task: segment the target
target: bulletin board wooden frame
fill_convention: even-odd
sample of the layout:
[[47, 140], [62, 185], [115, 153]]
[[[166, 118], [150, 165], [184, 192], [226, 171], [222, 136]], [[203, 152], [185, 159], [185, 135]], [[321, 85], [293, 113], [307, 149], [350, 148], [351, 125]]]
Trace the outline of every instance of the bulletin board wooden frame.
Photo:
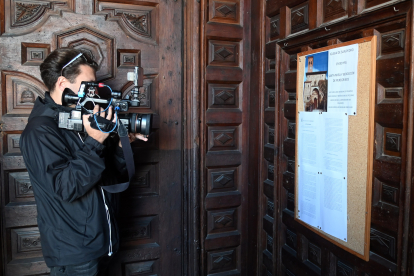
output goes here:
[[348, 160], [347, 203], [347, 212], [348, 216], [347, 227], [347, 242], [332, 236], [315, 227], [311, 226], [300, 219], [298, 215], [298, 165], [296, 165], [295, 172], [295, 220], [319, 235], [336, 245], [366, 261], [369, 261], [371, 212], [372, 190], [372, 178], [374, 138], [374, 116], [375, 102], [377, 39], [376, 35], [314, 50], [299, 53], [297, 56], [297, 86], [296, 123], [296, 135], [295, 160], [298, 160], [298, 128], [299, 112], [304, 111], [303, 92], [306, 56], [329, 50], [354, 44], [358, 44], [357, 91], [357, 116], [349, 116], [348, 133]]

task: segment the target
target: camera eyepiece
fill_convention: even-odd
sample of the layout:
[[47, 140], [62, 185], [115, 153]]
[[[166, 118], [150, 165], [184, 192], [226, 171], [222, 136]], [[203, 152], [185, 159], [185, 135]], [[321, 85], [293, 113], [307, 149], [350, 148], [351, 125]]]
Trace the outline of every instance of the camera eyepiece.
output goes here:
[[74, 93], [71, 89], [67, 88], [65, 88], [62, 95], [62, 105], [64, 106], [68, 106], [72, 104], [76, 104], [77, 103], [79, 99], [78, 95]]

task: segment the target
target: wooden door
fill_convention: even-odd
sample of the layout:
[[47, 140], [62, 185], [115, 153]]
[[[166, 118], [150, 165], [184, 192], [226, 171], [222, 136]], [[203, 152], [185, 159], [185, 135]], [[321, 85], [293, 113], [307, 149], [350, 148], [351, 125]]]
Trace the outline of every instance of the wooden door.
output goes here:
[[[259, 195], [261, 224], [259, 224], [259, 266], [261, 275], [342, 275], [351, 276], [407, 275], [407, 269], [412, 269], [412, 255], [407, 253], [412, 249], [411, 221], [412, 213], [412, 138], [413, 129], [412, 62], [412, 1], [360, 0], [309, 0], [283, 1], [269, 0], [263, 6], [262, 22], [266, 24], [264, 56], [265, 62], [262, 93], [263, 110], [261, 114], [262, 134], [261, 183]], [[368, 263], [329, 242], [294, 220], [295, 139], [296, 93], [302, 93], [296, 85], [297, 53], [373, 35], [377, 36], [377, 49], [375, 116], [375, 140], [373, 160], [372, 217], [370, 228], [370, 254]]]
[[44, 95], [45, 88], [41, 81], [39, 66], [50, 51], [60, 47], [72, 47], [88, 51], [100, 65], [96, 77], [116, 90], [126, 93], [132, 88], [132, 83], [127, 81], [127, 73], [137, 65], [143, 67], [145, 76], [140, 107], [132, 111], [142, 113], [154, 113], [156, 131], [147, 143], [135, 141], [132, 145], [135, 156], [136, 174], [129, 189], [121, 195], [120, 229], [121, 237], [121, 246], [109, 275], [181, 275], [182, 267], [182, 154], [182, 56], [182, 1], [161, 1], [157, 0], [137, 1], [106, 1], [90, 0], [30, 1], [2, 0], [0, 4], [0, 62], [1, 82], [0, 115], [2, 145], [1, 150], [1, 167], [0, 206], [1, 210], [0, 239], [1, 249], [0, 274], [9, 276], [32, 275], [48, 275], [48, 270], [42, 257], [41, 242], [36, 220], [36, 204], [26, 169], [19, 148], [19, 137], [26, 124], [36, 97]]
[[250, 75], [251, 71], [251, 5], [255, 2], [248, 0], [201, 0], [200, 5], [200, 73], [200, 91], [199, 95], [200, 107], [200, 142], [200, 217], [201, 228], [199, 232], [201, 251], [199, 271], [193, 270], [189, 275], [249, 275], [247, 272], [255, 258], [255, 250], [249, 250], [249, 227], [255, 230], [256, 220], [249, 221], [249, 211], [248, 206], [251, 196], [249, 191], [256, 189], [253, 185], [249, 185], [249, 167], [252, 145], [256, 145], [255, 138], [250, 136], [251, 126], [249, 120], [251, 85]]

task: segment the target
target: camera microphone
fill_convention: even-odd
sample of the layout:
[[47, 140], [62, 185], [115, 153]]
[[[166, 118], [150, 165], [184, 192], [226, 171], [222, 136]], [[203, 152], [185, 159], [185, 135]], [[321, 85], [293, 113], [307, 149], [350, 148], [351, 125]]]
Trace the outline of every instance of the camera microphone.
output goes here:
[[127, 75], [127, 79], [128, 81], [132, 81], [134, 82], [134, 86], [138, 87], [142, 87], [143, 85], [143, 81], [144, 77], [143, 72], [143, 68], [139, 67], [135, 67], [135, 68], [134, 72], [128, 72]]

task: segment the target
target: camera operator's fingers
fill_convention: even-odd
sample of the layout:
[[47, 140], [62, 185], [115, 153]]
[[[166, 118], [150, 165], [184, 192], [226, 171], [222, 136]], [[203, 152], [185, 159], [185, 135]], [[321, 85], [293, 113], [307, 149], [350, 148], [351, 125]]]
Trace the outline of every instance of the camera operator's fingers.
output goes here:
[[[137, 133], [128, 133], [129, 142], [131, 143], [137, 140], [139, 140], [148, 141], [148, 137], [147, 139], [144, 135]], [[121, 141], [119, 141], [119, 142], [119, 147], [123, 148], [122, 147]]]
[[132, 142], [139, 139], [140, 140], [144, 141], [148, 141], [148, 138], [145, 136], [139, 133], [129, 133], [130, 142]]
[[90, 137], [96, 140], [100, 143], [102, 144], [107, 137], [109, 136], [109, 132], [106, 133], [94, 128], [93, 129], [89, 120], [90, 117], [98, 116], [99, 115], [95, 115], [97, 111], [99, 114], [99, 108], [97, 109], [94, 108], [94, 114], [87, 114], [82, 116], [83, 122], [83, 123], [85, 130]]
[[94, 114], [98, 115], [99, 113], [99, 105], [97, 104], [94, 106], [93, 113]]
[[100, 115], [101, 117], [105, 117], [105, 112], [104, 108], [101, 107], [100, 110]]
[[90, 124], [89, 117], [94, 116], [91, 114], [84, 114], [86, 115], [82, 115], [83, 126], [84, 125], [86, 127], [90, 127]]
[[106, 119], [109, 120], [113, 119], [112, 118], [113, 113], [113, 109], [112, 106], [109, 106], [107, 113]]

